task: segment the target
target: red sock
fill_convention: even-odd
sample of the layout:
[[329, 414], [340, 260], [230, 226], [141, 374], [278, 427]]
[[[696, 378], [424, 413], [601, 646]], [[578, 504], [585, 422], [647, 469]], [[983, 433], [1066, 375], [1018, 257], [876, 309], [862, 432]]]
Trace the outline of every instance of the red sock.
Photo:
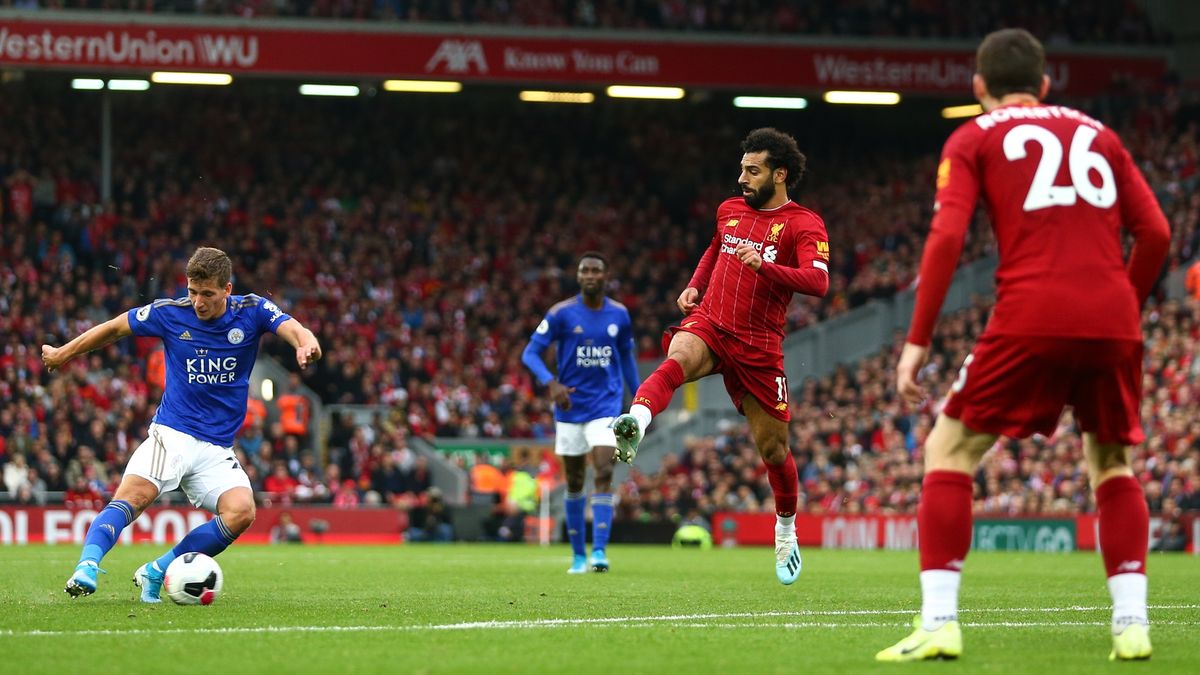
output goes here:
[[921, 570], [945, 570], [960, 572], [970, 547], [972, 535], [972, 479], [968, 474], [953, 471], [938, 470], [927, 473], [924, 477], [918, 510], [920, 562]]
[[1141, 485], [1132, 476], [1119, 476], [1103, 481], [1096, 490], [1099, 522], [1099, 542], [1108, 577], [1125, 573], [1137, 573], [1144, 574], [1148, 543], [1149, 513]]
[[764, 463], [768, 473], [769, 480], [774, 496], [777, 515], [785, 517], [795, 515], [798, 501], [798, 475], [793, 456], [789, 450], [783, 463], [777, 464]]
[[655, 417], [668, 407], [675, 391], [684, 383], [685, 379], [683, 369], [677, 361], [667, 358], [640, 385], [633, 399], [633, 404], [645, 405]]

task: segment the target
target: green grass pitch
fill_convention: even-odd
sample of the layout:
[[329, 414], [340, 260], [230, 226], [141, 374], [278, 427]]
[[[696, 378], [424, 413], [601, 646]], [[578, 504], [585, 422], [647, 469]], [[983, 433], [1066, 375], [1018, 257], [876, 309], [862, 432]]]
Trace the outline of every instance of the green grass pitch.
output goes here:
[[968, 560], [961, 601], [965, 654], [957, 663], [874, 664], [873, 653], [904, 636], [919, 604], [915, 552], [807, 550], [801, 580], [787, 588], [775, 581], [771, 549], [672, 550], [666, 547], [612, 546], [612, 573], [567, 576], [567, 548], [470, 544], [379, 547], [289, 547], [235, 546], [218, 558], [226, 575], [224, 593], [212, 607], [140, 604], [130, 579], [134, 569], [159, 551], [145, 546], [121, 546], [108, 556], [97, 594], [72, 601], [61, 591], [78, 554], [75, 546], [0, 547], [0, 674], [186, 673], [220, 675], [271, 673], [841, 673], [914, 671], [1019, 673], [1200, 672], [1200, 557], [1154, 555], [1150, 558], [1153, 661], [1140, 664], [1109, 664], [1108, 597], [1097, 554], [975, 553]]

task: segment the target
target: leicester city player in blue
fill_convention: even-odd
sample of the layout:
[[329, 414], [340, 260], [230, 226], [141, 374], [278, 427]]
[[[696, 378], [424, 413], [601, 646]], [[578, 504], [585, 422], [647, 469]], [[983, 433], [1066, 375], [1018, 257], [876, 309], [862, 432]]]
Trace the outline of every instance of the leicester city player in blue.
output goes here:
[[95, 592], [100, 562], [122, 533], [162, 492], [181, 487], [195, 506], [216, 513], [216, 517], [190, 531], [173, 549], [135, 571], [143, 602], [159, 602], [164, 572], [174, 557], [196, 551], [215, 557], [255, 521], [255, 505], [251, 485], [230, 447], [245, 418], [250, 374], [257, 356], [260, 335], [273, 331], [295, 348], [298, 365], [302, 368], [321, 357], [321, 349], [313, 333], [268, 300], [255, 295], [232, 295], [232, 265], [228, 256], [216, 248], [201, 247], [190, 258], [186, 268], [188, 298], [159, 300], [124, 313], [83, 333], [62, 347], [42, 346], [43, 365], [52, 372], [77, 357], [131, 335], [161, 338], [166, 350], [166, 387], [146, 438], [130, 458], [122, 480], [110, 503], [99, 513], [89, 527], [78, 563], [64, 590], [74, 598]]
[[[566, 524], [574, 555], [570, 573], [607, 572], [610, 566], [605, 551], [612, 525], [613, 507], [611, 484], [616, 440], [610, 423], [622, 412], [625, 387], [635, 393], [639, 385], [630, 317], [624, 305], [606, 297], [604, 291], [608, 278], [608, 261], [602, 254], [588, 251], [581, 256], [576, 275], [582, 293], [556, 304], [548, 311], [523, 352], [522, 360], [548, 392], [555, 405], [556, 431], [556, 454], [562, 456], [567, 481]], [[585, 476], [589, 451], [594, 469], [594, 490], [591, 501], [593, 517], [593, 550], [590, 563], [585, 553]], [[541, 355], [552, 342], [557, 346], [557, 379], [547, 368]]]

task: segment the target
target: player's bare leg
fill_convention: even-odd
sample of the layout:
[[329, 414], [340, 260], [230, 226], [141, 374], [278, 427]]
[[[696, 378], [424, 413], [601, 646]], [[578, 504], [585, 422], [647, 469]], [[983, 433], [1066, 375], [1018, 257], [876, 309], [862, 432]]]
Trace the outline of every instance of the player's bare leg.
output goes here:
[[797, 471], [789, 444], [789, 424], [768, 413], [760, 402], [748, 394], [741, 403], [759, 454], [767, 469], [775, 501], [777, 520], [775, 530], [775, 569], [777, 578], [782, 584], [789, 585], [796, 581], [801, 572], [802, 562], [795, 531], [795, 520], [799, 491]]
[[93, 521], [89, 528], [79, 562], [63, 590], [74, 598], [93, 593], [97, 587], [97, 574], [104, 571], [99, 568], [99, 562], [115, 543], [122, 529], [135, 520], [158, 497], [158, 487], [147, 479], [134, 475], [125, 475], [111, 501]]
[[620, 416], [614, 421], [613, 429], [617, 439], [616, 460], [631, 463], [636, 455], [638, 445], [653, 417], [667, 407], [675, 391], [684, 383], [699, 379], [711, 373], [716, 365], [716, 359], [706, 343], [698, 335], [680, 330], [672, 337], [667, 357], [641, 385], [635, 395], [629, 413]]
[[1100, 443], [1094, 433], [1084, 433], [1084, 452], [1087, 461], [1090, 481], [1095, 491], [1099, 522], [1099, 542], [1108, 578], [1107, 582], [1113, 602], [1112, 623], [1113, 647], [1109, 657], [1113, 660], [1139, 660], [1151, 658], [1151, 646], [1148, 633], [1146, 557], [1148, 545], [1149, 515], [1141, 485], [1134, 478], [1129, 465], [1130, 449], [1118, 443]]
[[962, 568], [971, 543], [972, 521], [972, 475], [982, 457], [994, 444], [997, 437], [993, 434], [975, 432], [959, 421], [943, 414], [939, 416], [925, 444], [925, 473], [918, 513], [922, 600], [922, 610], [914, 625], [914, 632], [893, 646], [878, 653], [876, 659], [882, 661], [912, 661], [939, 658], [956, 659], [962, 652], [961, 631], [957, 620], [958, 596]]
[[593, 549], [588, 563], [594, 572], [609, 572], [609, 563], [606, 552], [612, 526], [614, 506], [613, 496], [611, 490], [612, 477], [616, 448], [609, 446], [594, 446], [591, 454], [594, 473], [594, 488], [591, 498], [593, 525]]

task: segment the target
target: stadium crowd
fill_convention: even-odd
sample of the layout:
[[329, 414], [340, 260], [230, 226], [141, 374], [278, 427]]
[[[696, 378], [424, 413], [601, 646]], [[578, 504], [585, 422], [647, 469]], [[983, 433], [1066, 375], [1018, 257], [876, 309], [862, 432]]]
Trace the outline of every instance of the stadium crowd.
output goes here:
[[230, 15], [246, 18], [293, 17], [468, 24], [493, 24], [559, 28], [735, 32], [940, 39], [972, 39], [998, 27], [1020, 25], [1044, 37], [1048, 45], [1079, 43], [1160, 44], [1170, 41], [1170, 33], [1161, 26], [1155, 27], [1136, 3], [1095, 0], [1056, 1], [1012, 0], [1002, 3], [964, 3], [948, 0], [413, 0], [0, 0], [0, 7], [9, 5], [22, 9], [87, 9], [155, 13]]
[[[802, 485], [800, 510], [812, 514], [832, 513], [853, 514], [878, 513], [915, 514], [923, 474], [921, 448], [939, 408], [937, 400], [913, 410], [895, 395], [893, 368], [903, 343], [902, 335], [888, 349], [818, 380], [808, 380], [793, 397], [792, 447]], [[1200, 374], [1200, 300], [1156, 302], [1143, 315], [1147, 341], [1142, 418], [1148, 441], [1135, 449], [1133, 468], [1146, 490], [1152, 513], [1171, 515], [1200, 508], [1200, 400], [1195, 383]], [[717, 436], [691, 439], [681, 452], [668, 454], [656, 474], [634, 472], [621, 488], [620, 511], [625, 518], [647, 521], [708, 517], [717, 510], [774, 512], [769, 483], [745, 424], [730, 424]], [[1088, 488], [1081, 438], [1068, 412], [1052, 435], [1022, 440], [1000, 439], [975, 478], [975, 509], [980, 512], [1005, 514], [1040, 513], [1069, 514], [1095, 512], [1094, 499]], [[984, 325], [991, 303], [982, 303], [941, 320], [923, 376], [930, 391], [946, 393]]]
[[[162, 387], [154, 340], [127, 339], [50, 376], [41, 369], [39, 345], [60, 342], [129, 307], [183, 292], [182, 261], [199, 242], [222, 244], [235, 260], [235, 292], [256, 292], [276, 300], [320, 335], [327, 356], [304, 380], [327, 403], [383, 403], [395, 411], [386, 421], [331, 437], [329, 463], [303, 451], [302, 436], [252, 410], [237, 446], [255, 486], [270, 499], [354, 505], [365, 501], [420, 502], [428, 492], [428, 468], [407, 448], [407, 437], [420, 436], [546, 437], [552, 429], [549, 412], [518, 356], [546, 306], [571, 293], [577, 252], [593, 247], [613, 253], [615, 279], [609, 292], [634, 312], [642, 357], [659, 358], [658, 333], [676, 316], [672, 304], [709, 237], [714, 206], [727, 195], [738, 143], [751, 118], [732, 124], [727, 109], [608, 108], [499, 113], [495, 102], [405, 107], [314, 103], [298, 116], [288, 96], [172, 92], [117, 107], [114, 200], [101, 205], [94, 163], [97, 141], [78, 129], [96, 129], [94, 101], [7, 84], [0, 146], [0, 461], [9, 497], [28, 502], [61, 491], [72, 504], [102, 504], [142, 437]], [[834, 162], [822, 166], [821, 140], [812, 134], [814, 174], [804, 197], [828, 222], [835, 265], [829, 298], [794, 302], [789, 321], [794, 329], [910, 286], [928, 217], [935, 160], [929, 155], [879, 157], [842, 142]], [[823, 382], [806, 384], [796, 401], [796, 442], [809, 509], [905, 509], [915, 502], [919, 465], [911, 453], [925, 423], [889, 403], [891, 353]], [[761, 508], [763, 480], [743, 432], [735, 428], [715, 439], [700, 439], [657, 477], [641, 477], [625, 487], [625, 512], [632, 517], [667, 517], [689, 507]], [[1195, 125], [1179, 123], [1170, 104], [1139, 107], [1120, 117], [1122, 133], [1148, 175], [1173, 224], [1173, 265], [1194, 257], [1199, 241]], [[1066, 443], [1026, 448], [1012, 455], [1020, 470], [1037, 465], [1038, 482], [1012, 493], [1009, 468], [995, 469], [1003, 493], [982, 495], [1001, 508], [1059, 508], [1060, 485], [1071, 508], [1086, 508]], [[1148, 443], [1145, 470], [1161, 478], [1164, 499], [1177, 499], [1196, 471], [1184, 452], [1172, 466], [1165, 438]], [[1171, 309], [1154, 325], [1182, 362], [1194, 322]], [[969, 259], [989, 253], [991, 237], [980, 226], [967, 242]], [[1153, 399], [1160, 405], [1193, 405], [1176, 388]], [[940, 361], [943, 376], [959, 361], [965, 338]], [[283, 342], [269, 339], [264, 348], [289, 363]], [[1163, 429], [1175, 429], [1186, 416], [1164, 414]], [[1183, 372], [1165, 361], [1151, 375]], [[984, 312], [979, 308], [968, 323], [973, 336]], [[580, 114], [592, 135], [579, 135]]]

